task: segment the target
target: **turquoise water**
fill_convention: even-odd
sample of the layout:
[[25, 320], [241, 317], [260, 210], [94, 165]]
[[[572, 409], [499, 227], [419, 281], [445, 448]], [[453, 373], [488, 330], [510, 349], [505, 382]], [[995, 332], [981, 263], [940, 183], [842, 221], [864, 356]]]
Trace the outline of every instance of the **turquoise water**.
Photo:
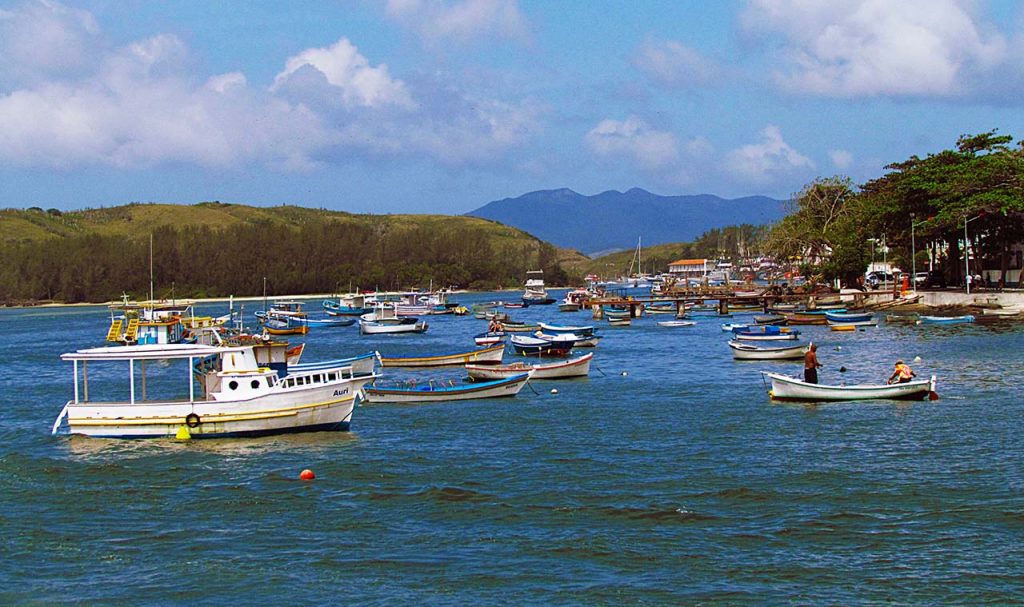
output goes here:
[[[662, 605], [691, 604], [1011, 604], [1024, 597], [1024, 448], [1020, 439], [1023, 328], [1003, 321], [965, 326], [884, 325], [849, 334], [809, 326], [803, 332], [820, 344], [821, 382], [884, 381], [897, 357], [909, 360], [920, 375], [938, 375], [940, 401], [778, 406], [768, 401], [758, 370], [800, 371], [800, 363], [733, 362], [717, 319], [702, 318], [694, 328], [662, 329], [649, 316], [624, 329], [604, 327], [590, 379], [536, 383], [514, 399], [406, 406], [366, 405], [355, 410], [351, 431], [214, 441], [124, 441], [49, 436], [50, 426], [71, 391], [71, 365], [58, 360], [61, 352], [101, 344], [107, 328], [106, 311], [97, 308], [0, 310], [0, 340], [5, 357], [0, 394], [0, 520], [5, 535], [0, 561], [0, 604], [393, 604]], [[430, 317], [431, 329], [423, 336], [359, 336], [357, 327], [315, 330], [307, 338], [306, 362], [376, 350], [396, 355], [467, 350], [486, 324], [473, 318]], [[589, 323], [587, 313], [565, 314], [550, 306], [510, 311], [515, 319]], [[402, 373], [387, 368], [386, 376], [458, 378], [459, 369]], [[506, 297], [508, 293], [461, 296], [463, 303]], [[312, 483], [297, 480], [304, 467], [318, 474]], [[223, 314], [224, 304], [205, 308]]]

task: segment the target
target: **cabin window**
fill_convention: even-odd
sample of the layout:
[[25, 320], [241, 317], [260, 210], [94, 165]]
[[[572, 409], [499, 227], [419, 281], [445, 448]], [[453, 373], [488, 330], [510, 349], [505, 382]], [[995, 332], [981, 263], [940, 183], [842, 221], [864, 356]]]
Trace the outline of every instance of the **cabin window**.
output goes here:
[[257, 389], [261, 386], [259, 380], [252, 380], [251, 383], [251, 388], [253, 389]]
[[228, 384], [228, 388], [231, 390], [235, 390], [237, 389], [239, 385], [237, 381], [231, 380]]

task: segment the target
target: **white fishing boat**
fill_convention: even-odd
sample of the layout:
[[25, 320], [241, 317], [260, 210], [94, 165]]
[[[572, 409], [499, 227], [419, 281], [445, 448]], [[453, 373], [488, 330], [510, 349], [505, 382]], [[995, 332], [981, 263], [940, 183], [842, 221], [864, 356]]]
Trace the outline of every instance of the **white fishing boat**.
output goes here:
[[[181, 438], [213, 438], [349, 428], [356, 395], [365, 384], [376, 378], [374, 374], [355, 374], [351, 365], [293, 371], [281, 378], [275, 369], [259, 366], [252, 346], [226, 347], [171, 344], [93, 348], [62, 354], [61, 359], [74, 363], [74, 397], [66, 404], [52, 427], [56, 434], [66, 419], [68, 433], [114, 438], [176, 437]], [[128, 363], [128, 400], [96, 401], [90, 396], [88, 368], [92, 363]], [[147, 366], [161, 368], [167, 365], [167, 361], [188, 361], [181, 373], [184, 384], [175, 395], [153, 397], [147, 389]]]
[[808, 345], [800, 345], [777, 347], [769, 347], [757, 346], [737, 341], [729, 341], [728, 344], [732, 351], [734, 359], [741, 360], [785, 360], [802, 359], [807, 351]]
[[467, 364], [465, 368], [470, 378], [476, 380], [491, 380], [507, 378], [520, 374], [532, 371], [531, 379], [536, 380], [563, 379], [561, 378], [581, 377], [589, 375], [590, 364], [594, 354], [590, 353], [569, 360], [548, 364], [530, 364], [519, 362], [500, 366]]
[[451, 382], [429, 380], [418, 385], [407, 383], [390, 387], [376, 385], [364, 388], [363, 394], [367, 403], [419, 403], [440, 402], [516, 396], [530, 378], [531, 372], [523, 372], [512, 377], [480, 383], [458, 384]]
[[527, 276], [524, 286], [524, 293], [522, 297], [522, 303], [530, 305], [547, 305], [555, 302], [554, 298], [549, 297], [544, 283], [542, 270], [531, 270], [526, 272]]
[[885, 399], [909, 400], [938, 399], [935, 392], [936, 378], [933, 374], [930, 379], [918, 380], [902, 383], [874, 385], [843, 385], [839, 386], [807, 383], [797, 378], [762, 370], [761, 375], [771, 380], [770, 398], [774, 400], [809, 401], [839, 401]]
[[503, 343], [465, 352], [439, 355], [408, 357], [395, 357], [381, 356], [380, 360], [382, 367], [430, 367], [459, 366], [470, 363], [487, 364], [500, 364], [503, 358], [505, 347]]
[[373, 312], [360, 316], [360, 334], [420, 333], [426, 332], [428, 326], [426, 322], [419, 321], [413, 317], [399, 316], [395, 304], [388, 302], [375, 303]]

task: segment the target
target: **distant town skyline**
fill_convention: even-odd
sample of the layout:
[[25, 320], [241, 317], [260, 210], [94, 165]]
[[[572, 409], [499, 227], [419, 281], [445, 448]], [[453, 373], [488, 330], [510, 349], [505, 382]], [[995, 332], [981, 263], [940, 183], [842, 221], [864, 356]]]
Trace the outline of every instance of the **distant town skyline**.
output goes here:
[[294, 204], [356, 212], [464, 213], [495, 200], [543, 189], [568, 188], [586, 195], [638, 187], [663, 195], [708, 193], [730, 198], [752, 195], [786, 198], [817, 176], [847, 175], [858, 183], [882, 175], [886, 164], [951, 148], [959, 135], [993, 130], [1024, 138], [1024, 4], [1003, 0], [648, 1], [629, 6], [608, 1], [420, 0], [215, 3], [185, 0], [170, 3], [28, 0], [0, 4], [0, 207], [85, 208], [139, 201], [194, 203], [205, 200], [261, 205]]

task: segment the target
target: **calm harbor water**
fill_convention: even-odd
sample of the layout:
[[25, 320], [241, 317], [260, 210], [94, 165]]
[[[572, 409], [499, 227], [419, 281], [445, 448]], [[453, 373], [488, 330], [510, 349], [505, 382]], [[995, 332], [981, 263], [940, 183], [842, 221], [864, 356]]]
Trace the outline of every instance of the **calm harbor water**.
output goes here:
[[[1024, 598], [1024, 447], [1020, 438], [1024, 326], [1003, 321], [951, 327], [886, 324], [849, 334], [809, 326], [803, 332], [819, 344], [822, 383], [884, 381], [897, 357], [907, 359], [921, 376], [937, 374], [941, 400], [899, 404], [881, 401], [813, 406], [770, 404], [758, 370], [800, 371], [800, 363], [733, 362], [718, 318], [701, 318], [695, 328], [664, 329], [648, 316], [628, 328], [604, 327], [590, 379], [534, 383], [514, 399], [406, 406], [368, 405], [355, 409], [351, 432], [212, 441], [115, 441], [50, 435], [50, 426], [72, 390], [70, 363], [61, 363], [59, 353], [102, 344], [108, 324], [105, 308], [0, 310], [0, 344], [5, 355], [0, 396], [0, 521], [5, 534], [0, 561], [0, 604], [510, 604], [558, 605], [792, 604], [1013, 604]], [[390, 355], [468, 350], [484, 320], [431, 316], [431, 329], [423, 336], [360, 336], [357, 327], [314, 330], [308, 337], [304, 362], [379, 350]], [[509, 311], [515, 319], [589, 324], [589, 313], [567, 314], [549, 306]], [[386, 369], [386, 377], [461, 377], [458, 368], [415, 373]], [[460, 295], [462, 303], [515, 298], [515, 294]], [[297, 480], [303, 467], [317, 472], [313, 483]], [[199, 310], [223, 314], [227, 304], [209, 304]]]

